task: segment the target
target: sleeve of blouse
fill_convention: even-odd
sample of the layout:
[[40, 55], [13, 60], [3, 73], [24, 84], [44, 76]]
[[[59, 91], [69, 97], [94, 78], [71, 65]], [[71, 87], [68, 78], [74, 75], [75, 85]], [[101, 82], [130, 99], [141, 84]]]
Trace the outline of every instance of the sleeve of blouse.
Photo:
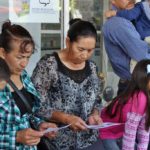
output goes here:
[[141, 120], [142, 116], [133, 112], [129, 112], [131, 113], [128, 113], [127, 118], [127, 120], [125, 124], [125, 129], [124, 133], [123, 138], [122, 150], [133, 150], [135, 145], [135, 143], [136, 135], [140, 120]]
[[36, 67], [33, 72], [32, 77], [33, 78], [31, 78], [36, 88], [40, 94], [41, 96], [41, 100], [40, 98], [41, 102], [40, 111], [38, 115], [43, 116], [48, 119], [50, 118], [53, 110], [51, 107], [48, 95], [48, 92], [50, 88], [52, 82], [53, 74], [54, 70], [55, 70], [51, 56], [46, 56], [42, 58], [38, 63]]
[[137, 146], [137, 150], [147, 150], [149, 142], [149, 138], [150, 134], [148, 129], [148, 131], [145, 130], [145, 115], [143, 116], [138, 128], [137, 135], [137, 139], [138, 143]]
[[[15, 149], [16, 147], [16, 131], [14, 131], [16, 130], [12, 131], [10, 126], [5, 124], [0, 123], [0, 149]], [[6, 128], [7, 127], [7, 131], [4, 130], [4, 126]], [[9, 128], [11, 130], [8, 131]]]
[[[141, 132], [145, 133], [146, 138], [148, 133], [144, 132], [143, 131], [144, 126], [143, 128], [144, 123], [143, 123], [142, 119], [145, 113], [146, 103], [146, 95], [145, 97], [144, 93], [141, 92], [134, 96], [133, 100], [133, 104], [131, 112], [130, 111], [127, 115], [127, 120], [125, 124], [125, 129], [123, 137], [123, 141], [122, 150], [133, 150], [135, 146], [135, 142], [136, 138], [136, 136], [138, 140], [138, 144], [137, 147], [141, 147], [141, 145], [143, 146], [142, 142], [144, 141], [144, 137], [140, 135], [140, 131]], [[143, 149], [141, 150], [145, 150], [147, 149]], [[138, 135], [139, 135], [138, 138], [137, 135]]]

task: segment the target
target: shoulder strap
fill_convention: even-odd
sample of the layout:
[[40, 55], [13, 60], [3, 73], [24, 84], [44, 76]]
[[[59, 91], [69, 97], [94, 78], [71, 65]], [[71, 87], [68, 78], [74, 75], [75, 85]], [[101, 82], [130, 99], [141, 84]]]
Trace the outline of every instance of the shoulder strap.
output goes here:
[[24, 95], [21, 93], [11, 79], [10, 81], [9, 79], [8, 83], [14, 90], [18, 95], [25, 105], [29, 114], [30, 112], [32, 115], [32, 109], [30, 105]]

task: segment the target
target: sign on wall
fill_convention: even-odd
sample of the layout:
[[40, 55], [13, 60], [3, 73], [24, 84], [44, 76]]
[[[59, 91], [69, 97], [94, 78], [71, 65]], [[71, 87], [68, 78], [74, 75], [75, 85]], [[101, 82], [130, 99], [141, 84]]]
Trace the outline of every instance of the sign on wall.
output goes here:
[[9, 18], [12, 22], [27, 23], [59, 23], [59, 0], [9, 0]]

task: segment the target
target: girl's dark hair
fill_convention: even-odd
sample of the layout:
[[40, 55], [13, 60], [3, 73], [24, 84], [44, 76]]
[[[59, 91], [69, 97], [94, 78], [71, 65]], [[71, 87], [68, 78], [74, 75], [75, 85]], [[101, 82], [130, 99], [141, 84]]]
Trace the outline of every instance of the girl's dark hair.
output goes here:
[[147, 99], [146, 112], [145, 129], [148, 130], [150, 126], [150, 93], [150, 89], [149, 85], [150, 81], [150, 72], [147, 72], [147, 65], [150, 65], [150, 60], [143, 60], [139, 62], [138, 62], [133, 71], [131, 79], [127, 88], [124, 92], [112, 100], [112, 102], [107, 106], [106, 111], [109, 116], [113, 118], [114, 117], [119, 113], [121, 119], [121, 112], [123, 108], [123, 106], [127, 103], [130, 98], [132, 98], [136, 91], [137, 93], [137, 94], [141, 91], [145, 94]]
[[13, 44], [14, 40], [16, 42], [20, 42], [20, 52], [24, 53], [25, 52], [27, 51], [27, 47], [29, 44], [33, 46], [33, 51], [35, 48], [35, 44], [33, 40], [31, 35], [30, 34], [26, 29], [19, 25], [13, 24], [12, 25], [10, 21], [5, 22], [2, 26], [2, 31], [0, 37], [0, 47], [3, 47], [7, 53], [11, 52], [13, 49]]
[[75, 22], [74, 20], [72, 21], [73, 23], [70, 27], [68, 31], [68, 37], [70, 38], [70, 42], [76, 42], [79, 38], [84, 37], [95, 37], [93, 38], [97, 39], [97, 33], [95, 28], [93, 24], [87, 21], [81, 20], [82, 19], [77, 19]]
[[7, 64], [4, 59], [3, 60], [0, 56], [0, 80], [4, 80], [8, 81], [10, 77], [11, 73], [9, 68]]

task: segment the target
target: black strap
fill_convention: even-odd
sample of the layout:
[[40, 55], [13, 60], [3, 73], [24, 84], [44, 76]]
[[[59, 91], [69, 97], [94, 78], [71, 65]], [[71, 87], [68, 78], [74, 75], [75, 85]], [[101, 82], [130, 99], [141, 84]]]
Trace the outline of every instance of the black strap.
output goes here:
[[32, 114], [32, 109], [26, 98], [22, 93], [22, 91], [21, 93], [13, 82], [12, 80], [8, 80], [8, 84], [11, 86], [21, 99], [25, 105], [27, 109], [28, 113]]

